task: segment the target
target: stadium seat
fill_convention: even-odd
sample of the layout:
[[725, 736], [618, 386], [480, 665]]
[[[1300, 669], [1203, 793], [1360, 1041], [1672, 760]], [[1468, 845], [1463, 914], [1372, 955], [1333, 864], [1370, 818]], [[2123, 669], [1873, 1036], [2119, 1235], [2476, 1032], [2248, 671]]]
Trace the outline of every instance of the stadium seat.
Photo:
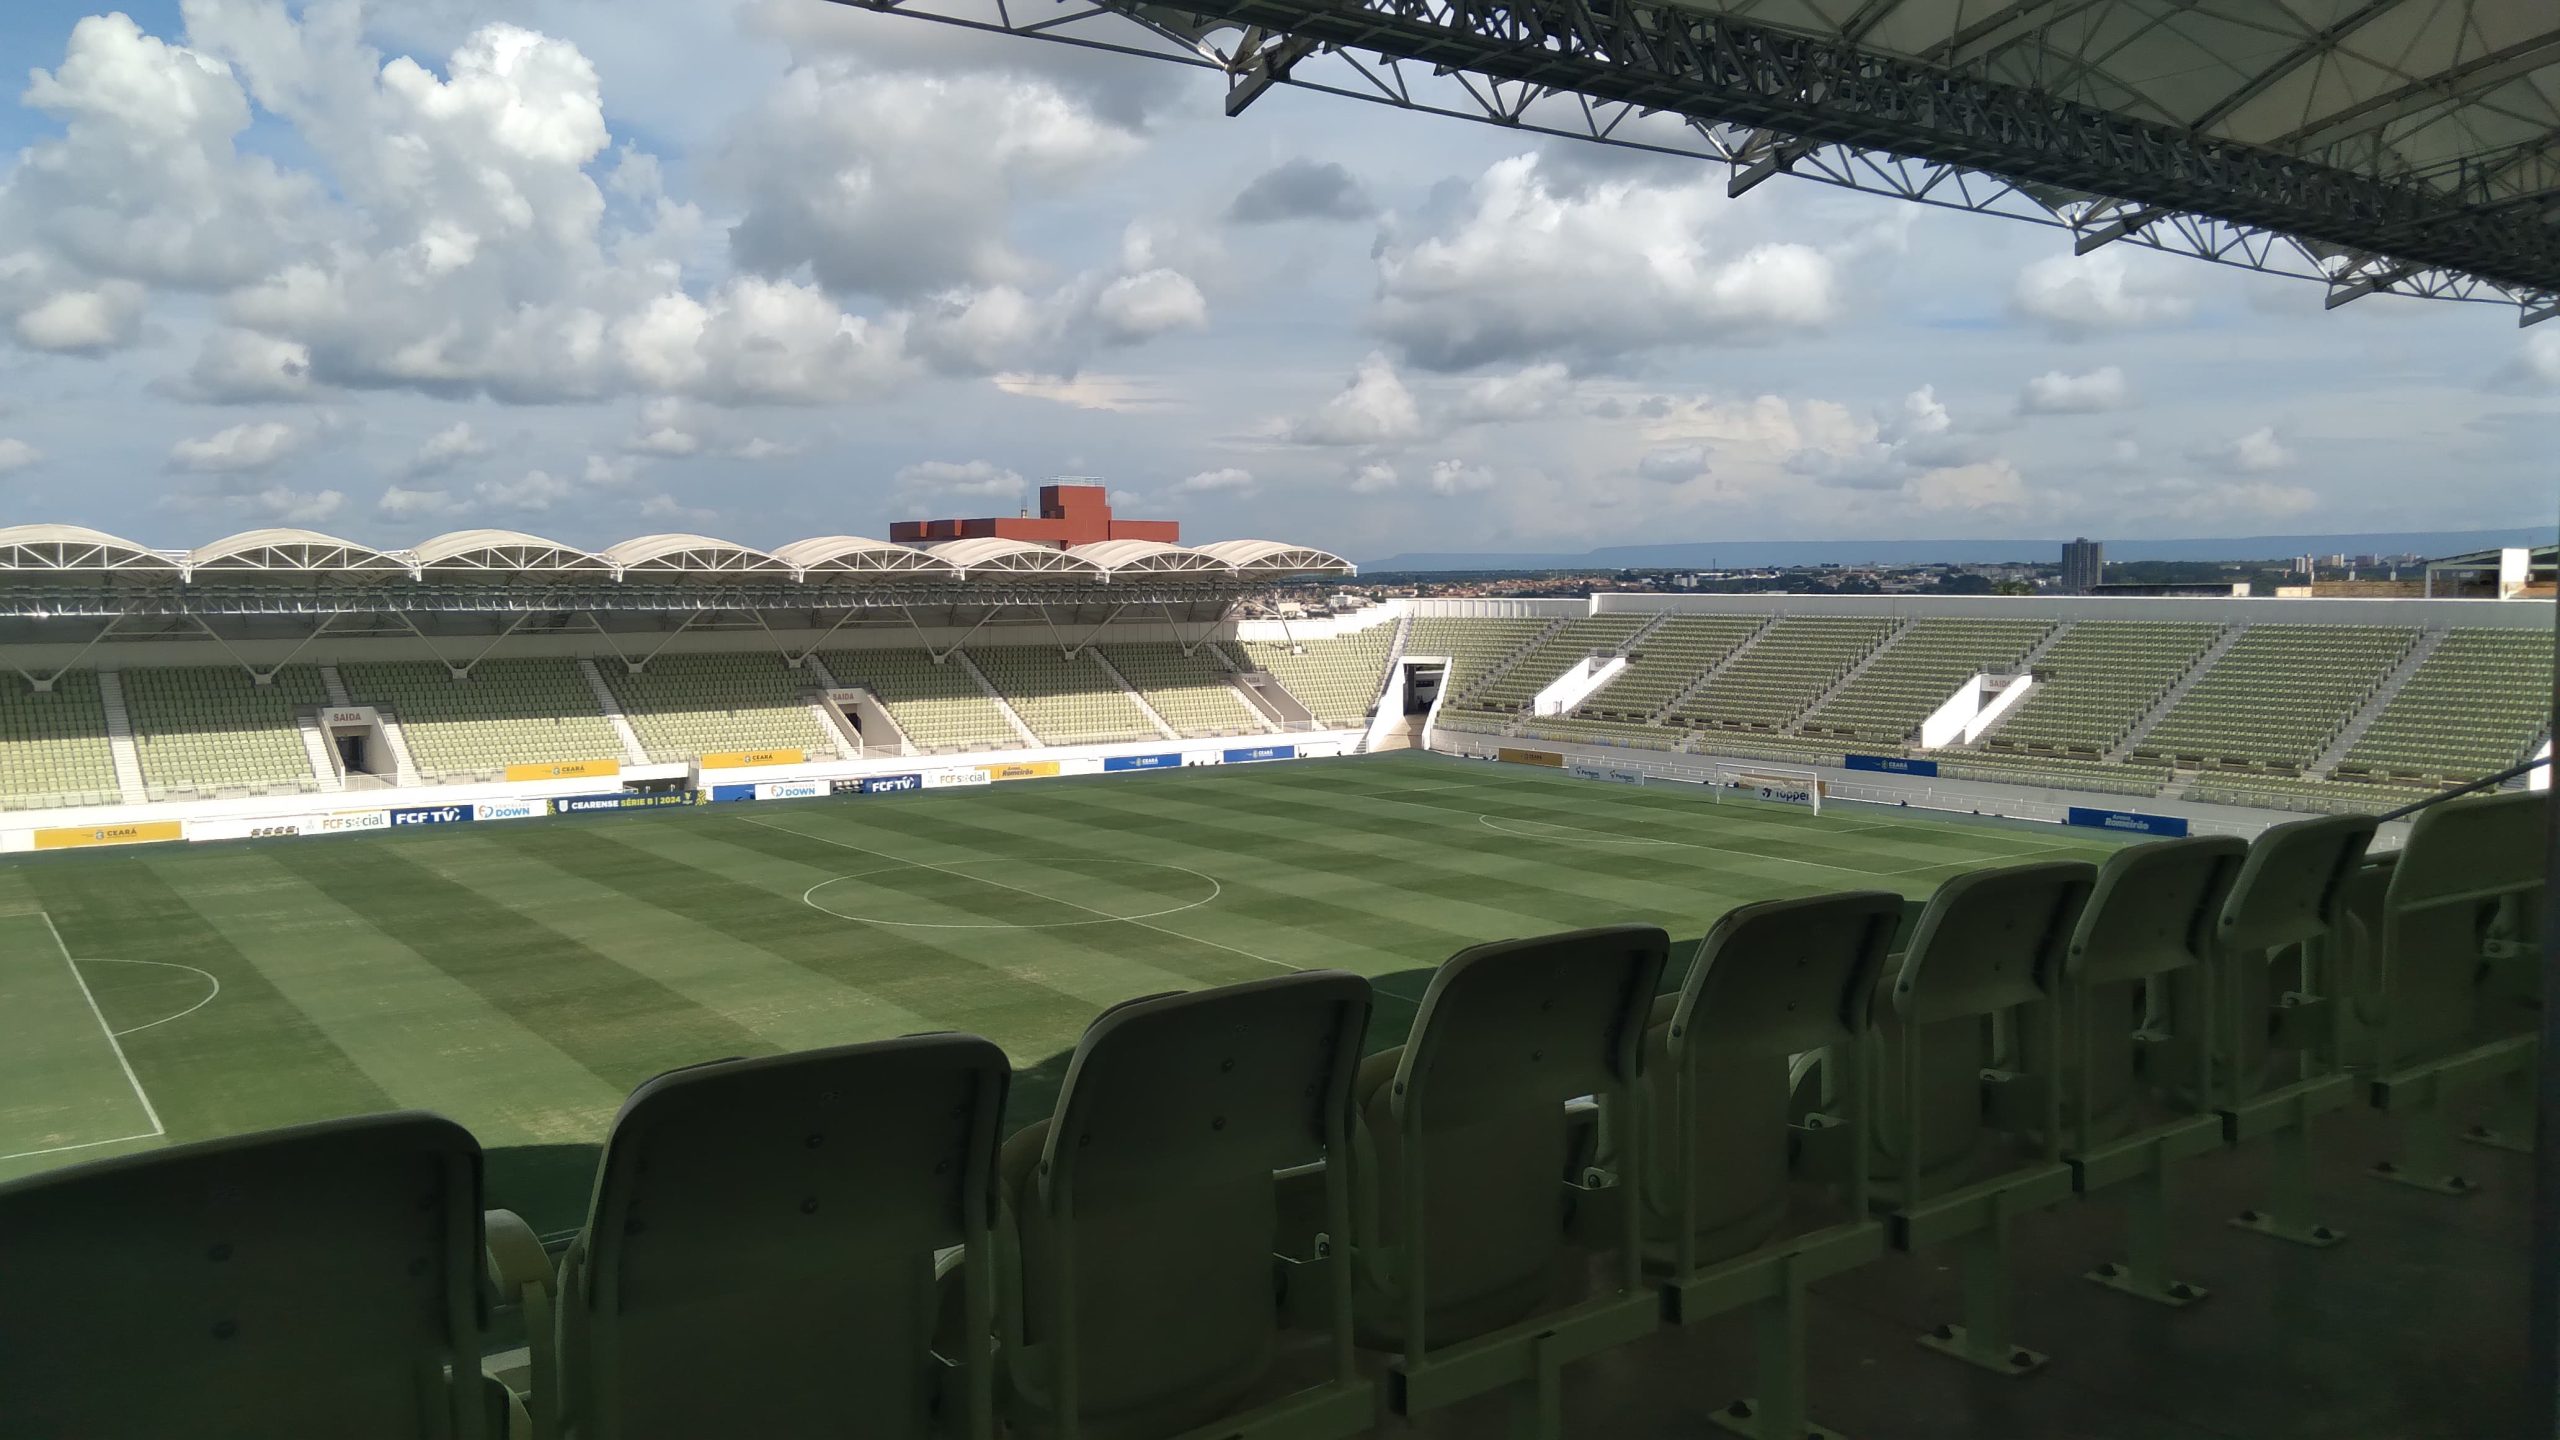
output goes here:
[[[2089, 1273], [2099, 1283], [2161, 1304], [2182, 1305], [2204, 1297], [2203, 1288], [2167, 1274], [2167, 1203], [2170, 1166], [2222, 1148], [2222, 1121], [2212, 1108], [2204, 1045], [2188, 1047], [2196, 1067], [2161, 1089], [2166, 1113], [2147, 1125], [2137, 1125], [2137, 1052], [2156, 1037], [2145, 1021], [2151, 988], [2180, 973], [2204, 978], [2215, 960], [2219, 922], [2249, 849], [2236, 837], [2194, 837], [2131, 846], [2114, 853], [2101, 867], [2065, 954], [2061, 974], [2061, 1088], [2064, 1157], [2083, 1195], [2126, 1185], [2129, 1256]], [[2198, 1038], [2213, 1033], [2209, 986], [2199, 986]]]
[[504, 1389], [479, 1374], [485, 1326], [480, 1146], [462, 1127], [434, 1115], [411, 1112], [323, 1122], [98, 1161], [0, 1185], [0, 1434], [92, 1440], [261, 1440], [292, 1435], [477, 1440], [506, 1433], [511, 1408]]
[[[1932, 1347], [2002, 1374], [2039, 1368], [2046, 1357], [2010, 1342], [2006, 1245], [2015, 1216], [2058, 1203], [2072, 1194], [2071, 1170], [2059, 1159], [2059, 1087], [2050, 1075], [2027, 1075], [2014, 1068], [2026, 1059], [2014, 1044], [2006, 1057], [1985, 1044], [1986, 1030], [2045, 1025], [2044, 1054], [2053, 1054], [2060, 1027], [2055, 996], [2061, 962], [2095, 878], [2094, 866], [2067, 860], [1979, 870], [1944, 882], [1922, 909], [1891, 987], [1891, 1013], [1873, 1027], [1881, 1099], [1871, 1163], [1877, 1201], [1889, 1207], [1894, 1243], [1910, 1253], [1964, 1241], [1964, 1319], [1922, 1337]], [[2004, 1137], [2023, 1142], [1995, 1163], [1984, 1156], [1986, 1144]]]
[[2547, 866], [2548, 792], [2518, 792], [2449, 801], [2420, 812], [2388, 876], [2371, 960], [2354, 1009], [2369, 1044], [2371, 1103], [2400, 1118], [2404, 1155], [2375, 1167], [2386, 1178], [2448, 1193], [2466, 1193], [2474, 1187], [2452, 1164], [2447, 1101], [2486, 1083], [2509, 1083], [2534, 1064], [2538, 1037], [2528, 1013], [2484, 1003], [2483, 962], [2494, 948], [2515, 942], [2496, 938], [2504, 910], [2539, 914]]
[[[1391, 1352], [1391, 1404], [1409, 1416], [1503, 1387], [1522, 1386], [1528, 1432], [1561, 1433], [1561, 1366], [1649, 1333], [1659, 1325], [1660, 1300], [1642, 1284], [1638, 1188], [1643, 1163], [1640, 1126], [1619, 1126], [1615, 1194], [1566, 1182], [1569, 1101], [1597, 1095], [1605, 1114], [1630, 1115], [1643, 1029], [1667, 956], [1668, 936], [1653, 926], [1615, 926], [1470, 947], [1438, 967], [1421, 1001], [1406, 1044], [1367, 1058], [1359, 1070], [1353, 1265], [1361, 1343]], [[1579, 1303], [1549, 1307], [1572, 1198], [1597, 1231], [1615, 1219], [1613, 1287]]]
[[[998, 1126], [1011, 1071], [1002, 1050], [975, 1035], [937, 1034], [678, 1069], [643, 1083], [625, 1102], [609, 1135], [586, 1226], [562, 1262], [558, 1307], [557, 1410], [541, 1428], [580, 1440], [737, 1436], [993, 1434], [993, 1265], [962, 1264], [965, 1315], [947, 1360], [936, 1358], [936, 1251], [959, 1245], [970, 1258], [990, 1255]], [[536, 1351], [535, 1410], [545, 1422], [547, 1358]], [[962, 1411], [935, 1430], [936, 1409]]]
[[[1667, 1318], [1686, 1325], [1745, 1306], [1754, 1307], [1760, 1337], [1757, 1394], [1726, 1407], [1727, 1418], [1749, 1422], [1752, 1434], [1793, 1439], [1806, 1433], [1804, 1334], [1807, 1284], [1880, 1257], [1884, 1227], [1867, 1213], [1868, 1088], [1855, 1073], [1869, 1027], [1871, 999], [1904, 907], [1899, 894], [1855, 892], [1751, 904], [1725, 914], [1703, 940], [1681, 990], [1656, 999], [1644, 1051], [1644, 1104], [1652, 1139], [1643, 1189], [1648, 1261], [1664, 1271]], [[1844, 1071], [1834, 1112], [1791, 1120], [1791, 1060], [1814, 1050], [1839, 1056]], [[1810, 1228], [1790, 1184], [1791, 1166], [1837, 1185], [1847, 1213], [1841, 1222]]]
[[[1349, 1234], [1349, 1098], [1371, 999], [1368, 981], [1342, 971], [1313, 971], [1195, 993], [1148, 997], [1107, 1010], [1085, 1033], [1069, 1065], [1055, 1114], [1015, 1135], [1003, 1150], [1005, 1341], [1014, 1432], [1059, 1436], [1169, 1437], [1218, 1418], [1217, 1435], [1355, 1436], [1375, 1423], [1374, 1387], [1355, 1368], [1349, 1292], [1333, 1256], [1276, 1256], [1278, 1171], [1315, 1164], [1324, 1167], [1324, 1235]], [[1281, 1337], [1283, 1291], [1310, 1331], [1322, 1335], [1326, 1379], [1238, 1414], [1229, 1413], [1265, 1379]]]

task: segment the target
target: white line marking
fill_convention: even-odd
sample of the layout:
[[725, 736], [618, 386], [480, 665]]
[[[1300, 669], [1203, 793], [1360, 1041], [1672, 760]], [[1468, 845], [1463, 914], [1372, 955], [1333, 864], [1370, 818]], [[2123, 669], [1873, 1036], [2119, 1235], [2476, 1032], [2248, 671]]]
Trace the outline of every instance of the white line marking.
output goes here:
[[[1497, 817], [1480, 813], [1477, 817], [1479, 822], [1498, 833], [1536, 840], [1565, 839], [1569, 836], [1595, 843], [1688, 848], [1686, 842], [1650, 837], [1622, 836], [1558, 822], [1510, 817]], [[1538, 827], [1542, 830], [1569, 832], [1565, 835], [1503, 828], [1507, 825]]]
[[110, 1139], [0, 1155], [0, 1162], [43, 1156], [134, 1141], [162, 1138], [163, 1132], [154, 1131]]
[[[1237, 947], [1175, 931], [1140, 920], [1130, 920], [1026, 890], [1017, 892], [1085, 911], [1103, 919], [1128, 924], [1173, 938], [1229, 952], [1262, 964], [1294, 972], [1303, 968], [1246, 951]], [[914, 861], [828, 837], [817, 835], [740, 815], [742, 821], [803, 839], [831, 845], [897, 864], [942, 871], [973, 879], [984, 879], [927, 862]], [[1017, 889], [995, 881], [984, 881], [1002, 888]]]
[[[1197, 908], [1219, 898], [1224, 888], [1215, 878], [1188, 867], [1108, 857], [1088, 857], [1096, 863], [1110, 863], [1174, 871], [1207, 881], [1211, 893], [1197, 900], [1131, 916], [1116, 916], [980, 876], [968, 875], [957, 866], [1010, 863], [996, 860], [955, 862], [948, 867], [902, 861], [892, 865], [835, 877], [815, 883], [803, 891], [802, 903], [825, 913], [854, 922], [914, 928], [1031, 930], [1085, 926], [1115, 922], [1132, 923]], [[935, 869], [1081, 910], [1097, 918], [1073, 921], [1037, 922], [913, 922], [846, 913], [817, 902], [815, 893], [830, 885], [905, 868]]]
[[172, 962], [124, 959], [109, 957], [92, 957], [75, 961], [80, 965], [103, 963], [150, 966], [189, 971], [206, 979], [212, 988], [202, 999], [186, 1009], [150, 1022], [114, 1032], [119, 1037], [156, 1027], [190, 1015], [210, 1004], [220, 994], [221, 988], [218, 978], [199, 967]]
[[121, 1137], [126, 1138], [148, 1138], [166, 1136], [165, 1128], [137, 1077], [114, 1030], [108, 1025], [92, 992], [48, 911], [39, 911], [49, 932], [111, 1047], [135, 1095], [152, 1126], [151, 1137]]
[[[1734, 855], [1746, 858], [1836, 871], [1871, 878], [1890, 873], [1896, 873], [1836, 865], [1752, 850], [1683, 840], [1649, 839], [1641, 843], [1701, 850]], [[1477, 818], [1498, 833], [1504, 833], [1492, 822], [1498, 818], [1512, 819], [1514, 823], [1548, 825], [1561, 823], [1491, 816], [1480, 813]], [[1606, 841], [1613, 839], [1600, 832], [1583, 832], [1592, 838]], [[1561, 839], [1553, 836], [1520, 836], [1535, 839]], [[1567, 830], [1579, 827], [1559, 826]]]

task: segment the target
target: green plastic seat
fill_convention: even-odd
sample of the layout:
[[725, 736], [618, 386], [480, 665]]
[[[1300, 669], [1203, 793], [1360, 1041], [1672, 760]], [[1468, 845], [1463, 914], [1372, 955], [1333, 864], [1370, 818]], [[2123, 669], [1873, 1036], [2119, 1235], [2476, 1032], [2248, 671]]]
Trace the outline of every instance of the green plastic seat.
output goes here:
[[646, 1440], [714, 1436], [803, 1437], [992, 1434], [992, 1264], [964, 1265], [967, 1310], [946, 1359], [936, 1356], [936, 1252], [958, 1246], [974, 1257], [990, 1256], [998, 1128], [1011, 1069], [1001, 1049], [975, 1035], [933, 1034], [763, 1058], [719, 1061], [669, 1072], [641, 1084], [623, 1105], [608, 1140], [586, 1226], [563, 1260], [560, 1281], [556, 1409], [545, 1402], [543, 1357], [536, 1356], [536, 1420], [578, 1440]]
[[[1374, 1422], [1373, 1389], [1354, 1369], [1349, 1297], [1338, 1268], [1315, 1256], [1276, 1257], [1279, 1170], [1322, 1164], [1326, 1183], [1324, 1234], [1347, 1235], [1350, 1096], [1371, 999], [1367, 980], [1342, 971], [1310, 971], [1195, 993], [1149, 997], [1110, 1009], [1089, 1027], [1070, 1062], [1054, 1116], [1017, 1133], [1004, 1147], [1006, 1350], [1015, 1433], [1126, 1437], [1170, 1436], [1218, 1419], [1218, 1434], [1358, 1435]], [[1322, 1337], [1329, 1374], [1321, 1382], [1236, 1413], [1268, 1373], [1284, 1336], [1283, 1292]]]
[[[1391, 1399], [1401, 1413], [1417, 1413], [1497, 1388], [1525, 1384], [1540, 1434], [1560, 1425], [1559, 1369], [1567, 1362], [1651, 1332], [1660, 1304], [1642, 1285], [1635, 1177], [1644, 1173], [1640, 1127], [1621, 1123], [1618, 1162], [1626, 1181], [1609, 1192], [1568, 1186], [1568, 1102], [1596, 1095], [1605, 1113], [1630, 1117], [1644, 1026], [1667, 958], [1668, 936], [1657, 927], [1615, 926], [1470, 947], [1439, 966], [1419, 1006], [1407, 1043], [1362, 1062], [1355, 1097], [1358, 1119], [1354, 1239], [1355, 1294], [1362, 1344], [1395, 1353]], [[1616, 1286], [1611, 1293], [1559, 1308], [1547, 1308], [1567, 1239], [1569, 1200], [1615, 1220]]]
[[90, 1440], [263, 1440], [283, 1436], [362, 1436], [369, 1440], [477, 1440], [505, 1433], [506, 1396], [479, 1373], [483, 1338], [481, 1148], [464, 1128], [432, 1114], [401, 1113], [317, 1123], [82, 1164], [0, 1185], [0, 1434]]

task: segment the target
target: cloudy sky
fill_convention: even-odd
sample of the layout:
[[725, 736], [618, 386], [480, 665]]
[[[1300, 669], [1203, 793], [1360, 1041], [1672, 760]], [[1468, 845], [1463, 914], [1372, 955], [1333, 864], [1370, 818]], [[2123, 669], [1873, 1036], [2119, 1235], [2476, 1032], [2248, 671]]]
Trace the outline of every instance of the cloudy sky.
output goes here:
[[64, 0], [9, 0], [0, 31], [0, 489], [7, 521], [74, 521], [173, 546], [264, 523], [306, 524], [383, 545], [489, 524], [595, 545], [649, 530], [698, 529], [761, 545], [929, 514], [1010, 514], [1049, 476], [1101, 476], [1133, 511], [1182, 519], [1187, 538], [1284, 537], [1371, 558], [1407, 549], [1549, 549], [1646, 540], [2225, 534], [2510, 526], [2551, 520], [2560, 323], [2519, 333], [2511, 310], [2370, 299], [2324, 316], [2317, 288], [2116, 247], [2076, 261], [2059, 232], [1915, 208], [1783, 179], [1732, 202], [1706, 167], [1280, 90], [1230, 121], [1214, 80], [1184, 70], [794, 0], [417, 0], [387, 4], [182, 0], [102, 13]]

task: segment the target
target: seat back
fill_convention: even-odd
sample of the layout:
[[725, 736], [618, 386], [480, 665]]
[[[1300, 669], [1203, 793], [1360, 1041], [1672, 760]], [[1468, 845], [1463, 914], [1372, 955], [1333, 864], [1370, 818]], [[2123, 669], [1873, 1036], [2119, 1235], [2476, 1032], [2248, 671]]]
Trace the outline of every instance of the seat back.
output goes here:
[[[2095, 866], [2069, 860], [1979, 870], [1948, 880], [1934, 893], [1912, 932], [1911, 943], [1891, 981], [1891, 1016], [1875, 1027], [1887, 1061], [1876, 1070], [1881, 1087], [1874, 1174], [1892, 1179], [1905, 1205], [1947, 1186], [1968, 1170], [1982, 1133], [1981, 1069], [1995, 1057], [1989, 1038], [1993, 1018], [2032, 1007], [2053, 993], [2061, 960], [2095, 879]], [[2051, 1117], [2059, 1111], [2049, 1088], [2045, 1121], [2032, 1127], [2051, 1151], [2057, 1139]]]
[[[2206, 981], [2227, 899], [2249, 854], [2245, 840], [2225, 836], [2176, 839], [2130, 846], [2113, 853], [2101, 866], [2064, 956], [2061, 994], [2063, 1050], [2058, 1064], [2043, 1064], [2035, 1051], [2046, 1031], [2034, 1026], [2023, 1031], [2029, 1071], [2056, 1074], [2062, 1082], [2063, 1122], [2075, 1153], [2122, 1130], [2130, 1113], [2135, 1077], [2135, 1034], [2145, 1026], [2145, 986], [2176, 975]], [[2194, 1045], [2182, 1053], [2200, 1067], [2213, 1018], [2209, 1003], [2199, 1013]], [[2200, 1069], [2172, 1081], [2201, 1098], [2209, 1081]], [[2197, 992], [2209, 997], [2209, 986], [2199, 982]]]
[[480, 1376], [481, 1148], [466, 1130], [438, 1116], [404, 1113], [331, 1121], [100, 1161], [0, 1184], [0, 1432], [24, 1436], [201, 1437], [205, 1440], [300, 1435], [474, 1439], [489, 1433]]
[[2419, 813], [2392, 871], [2383, 906], [2378, 988], [2371, 1011], [2378, 1032], [2375, 1061], [2381, 1071], [2442, 1055], [2477, 1040], [2483, 949], [2504, 910], [2538, 911], [2548, 866], [2548, 792], [2527, 791], [2446, 802]]
[[[2209, 1007], [2200, 989], [2181, 981], [2174, 989], [2173, 1027], [2180, 1035], [2201, 1034], [2205, 1011], [2214, 1012], [2218, 1057], [2229, 1102], [2238, 1103], [2282, 1078], [2270, 1040], [2268, 1018], [2285, 992], [2320, 983], [2333, 990], [2344, 988], [2335, 943], [2357, 871], [2378, 825], [2369, 815], [2310, 818], [2269, 827], [2253, 841], [2217, 926], [2219, 986]], [[2316, 973], [2325, 963], [2327, 978]]]
[[[1791, 1060], [1802, 1052], [1825, 1051], [1854, 1066], [1868, 1028], [1872, 995], [1903, 912], [1903, 898], [1893, 892], [1865, 891], [1754, 903], [1726, 913], [1706, 935], [1666, 1021], [1648, 1031], [1644, 1083], [1653, 1135], [1646, 1193], [1649, 1234], [1674, 1236], [1675, 1261], [1683, 1272], [1746, 1252], [1772, 1236], [1786, 1212], [1791, 1136]], [[1852, 1127], [1865, 1125], [1864, 1087], [1853, 1082], [1842, 1086]], [[1863, 1190], [1865, 1134], [1854, 1133], [1852, 1191]], [[1852, 1197], [1862, 1214], [1864, 1195]]]
[[[1375, 1308], [1362, 1316], [1364, 1332], [1418, 1356], [1427, 1340], [1447, 1343], [1509, 1323], [1538, 1302], [1563, 1237], [1568, 1100], [1596, 1094], [1624, 1109], [1637, 1071], [1643, 1026], [1668, 955], [1668, 935], [1657, 927], [1615, 926], [1474, 946], [1450, 958], [1434, 973], [1391, 1076], [1360, 1110], [1365, 1212], [1356, 1237], [1366, 1249], [1360, 1275]], [[1640, 1138], [1632, 1126], [1623, 1129], [1625, 1150], [1641, 1152]], [[1643, 1170], [1637, 1153], [1623, 1156], [1630, 1181]]]
[[[1275, 1170], [1327, 1161], [1331, 1235], [1348, 1232], [1347, 1160], [1351, 1090], [1371, 1000], [1368, 981], [1343, 971], [1317, 970], [1194, 993], [1150, 997], [1109, 1010], [1087, 1029], [1070, 1063], [1034, 1176], [1011, 1196], [1022, 1271], [1022, 1345], [1012, 1357], [1017, 1390], [1042, 1418], [1070, 1410], [1082, 1424], [1168, 1433], [1208, 1419], [1264, 1372], [1280, 1325], [1274, 1282]], [[1349, 1313], [1336, 1314], [1338, 1359], [1350, 1363]]]
[[[1002, 1051], [975, 1035], [937, 1034], [678, 1069], [641, 1084], [624, 1104], [608, 1140], [587, 1224], [563, 1271], [561, 1359], [568, 1431], [584, 1440], [827, 1433], [851, 1427], [882, 1437], [926, 1434], [934, 1402], [935, 1250], [961, 1244], [987, 1256], [998, 1126], [1011, 1069]], [[967, 1335], [965, 1362], [984, 1374], [980, 1335]]]

